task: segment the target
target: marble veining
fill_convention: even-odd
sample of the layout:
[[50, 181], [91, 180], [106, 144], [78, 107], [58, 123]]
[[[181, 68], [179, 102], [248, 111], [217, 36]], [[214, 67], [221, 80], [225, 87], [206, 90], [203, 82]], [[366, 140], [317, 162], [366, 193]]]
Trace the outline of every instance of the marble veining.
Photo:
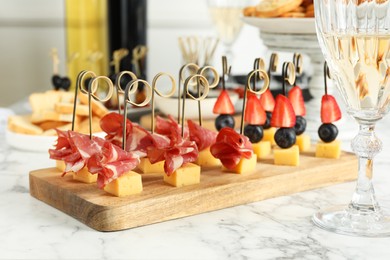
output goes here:
[[[344, 183], [325, 188], [284, 196], [244, 205], [123, 231], [106, 233], [95, 231], [69, 216], [29, 195], [28, 172], [34, 169], [49, 167], [54, 165], [46, 153], [35, 153], [13, 149], [6, 146], [4, 137], [0, 136], [0, 259], [244, 259], [349, 259], [353, 260], [374, 259], [390, 259], [390, 238], [371, 238], [351, 237], [330, 233], [314, 226], [311, 221], [311, 215], [321, 207], [348, 202], [355, 187], [355, 183]], [[376, 157], [375, 164], [374, 183], [379, 201], [390, 209], [390, 180], [389, 169], [390, 137], [385, 133], [386, 126], [390, 126], [390, 119], [386, 119], [378, 125], [378, 135], [383, 141], [383, 151]], [[350, 150], [349, 140], [343, 140], [344, 149]]]

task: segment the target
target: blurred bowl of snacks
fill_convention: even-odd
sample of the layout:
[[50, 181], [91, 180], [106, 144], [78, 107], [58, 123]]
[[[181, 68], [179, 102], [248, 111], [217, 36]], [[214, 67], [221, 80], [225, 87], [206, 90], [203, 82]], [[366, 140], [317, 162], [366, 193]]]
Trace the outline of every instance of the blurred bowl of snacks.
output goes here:
[[303, 19], [308, 18], [314, 18], [314, 7], [313, 0], [260, 0], [259, 3], [253, 6], [248, 6], [243, 9], [243, 15], [246, 17], [269, 18], [299, 18]]
[[256, 27], [260, 29], [261, 33], [286, 34], [316, 34], [315, 23], [314, 18], [267, 18], [251, 17], [243, 16], [242, 19], [245, 23]]
[[[316, 37], [313, 0], [263, 0], [254, 6], [249, 6], [243, 9], [243, 14], [242, 19], [245, 23], [259, 28], [260, 32], [260, 36], [263, 40], [266, 46], [278, 50], [290, 50], [296, 47], [302, 48], [302, 41], [311, 40], [315, 39], [316, 46], [318, 49], [318, 43]], [[288, 38], [290, 41], [286, 42], [284, 41]]]
[[[22, 150], [47, 152], [47, 150], [53, 147], [57, 139], [57, 134], [55, 128], [63, 131], [71, 129], [73, 117], [74, 93], [50, 90], [42, 93], [34, 93], [29, 96], [29, 103], [32, 112], [30, 114], [18, 115], [9, 115], [7, 120], [6, 139], [8, 145], [14, 148]], [[80, 93], [76, 111], [74, 126], [74, 130], [81, 133], [89, 134], [89, 118], [88, 99], [85, 94]], [[104, 105], [99, 102], [93, 100], [91, 105], [92, 107], [92, 132], [97, 135], [104, 136], [100, 127], [100, 118], [109, 112]]]

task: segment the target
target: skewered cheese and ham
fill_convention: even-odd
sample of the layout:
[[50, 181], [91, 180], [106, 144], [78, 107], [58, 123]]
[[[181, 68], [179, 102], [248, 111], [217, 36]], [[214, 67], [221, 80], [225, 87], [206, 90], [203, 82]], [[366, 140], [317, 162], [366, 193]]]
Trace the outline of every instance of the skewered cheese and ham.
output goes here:
[[217, 134], [217, 132], [204, 128], [191, 120], [188, 120], [187, 123], [188, 124], [189, 134], [190, 140], [195, 142], [197, 146], [199, 151], [201, 151], [211, 146], [215, 142]]
[[229, 169], [234, 169], [239, 163], [242, 158], [250, 159], [253, 154], [252, 147], [251, 143], [247, 137], [238, 133], [233, 129], [226, 127], [221, 129], [216, 138], [216, 142], [212, 145], [211, 144], [210, 150], [213, 156], [221, 160], [223, 166]]
[[164, 167], [164, 171], [168, 176], [176, 170], [186, 163], [194, 162], [198, 156], [198, 148], [195, 142], [181, 137], [181, 135], [176, 132], [172, 132], [171, 136], [171, 140], [169, 146], [163, 147], [149, 147], [147, 154], [149, 159], [151, 163], [154, 163], [165, 160]]
[[[100, 121], [100, 126], [103, 131], [107, 134], [105, 137], [106, 140], [116, 145], [121, 147], [122, 145], [123, 129], [123, 116], [117, 113], [112, 113], [106, 114]], [[132, 124], [130, 120], [126, 120], [126, 136], [127, 138], [130, 134], [132, 130]]]
[[100, 152], [103, 145], [105, 141], [102, 139], [97, 137], [89, 138], [89, 135], [78, 133], [70, 130], [66, 131], [63, 131], [56, 129], [58, 136], [58, 140], [55, 149], [49, 149], [49, 154], [51, 159], [60, 160], [65, 161], [65, 166], [64, 175], [69, 172], [77, 172], [81, 170], [85, 166], [92, 155]]
[[[147, 148], [151, 146], [156, 147], [165, 147], [169, 145], [170, 141], [168, 137], [155, 133], [151, 133], [142, 127], [135, 123], [132, 123], [130, 120], [126, 119], [126, 142], [125, 151], [131, 151], [137, 154], [141, 157], [145, 157], [147, 154]], [[107, 132], [106, 140], [122, 148], [123, 126], [123, 115], [116, 113], [110, 113], [103, 117], [100, 124], [103, 131]]]
[[[162, 135], [169, 136], [174, 135], [176, 136], [181, 135], [181, 125], [170, 115], [168, 115], [168, 119], [165, 119], [159, 116], [156, 117], [156, 125], [155, 132], [160, 134]], [[188, 138], [189, 134], [189, 131], [187, 127], [184, 127], [184, 138]]]
[[134, 169], [139, 163], [139, 156], [131, 152], [127, 152], [123, 150], [119, 147], [109, 142], [105, 142], [102, 148], [100, 153], [94, 154], [88, 161], [88, 168], [91, 173], [97, 173], [98, 175], [97, 183], [99, 188], [102, 188], [109, 183], [114, 180], [118, 178], [122, 175]]

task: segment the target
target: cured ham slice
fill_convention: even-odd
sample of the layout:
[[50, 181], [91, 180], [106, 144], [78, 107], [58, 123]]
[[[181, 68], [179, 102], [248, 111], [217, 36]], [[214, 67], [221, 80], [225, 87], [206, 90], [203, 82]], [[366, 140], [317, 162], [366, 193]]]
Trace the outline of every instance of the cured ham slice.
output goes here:
[[197, 159], [198, 155], [198, 149], [196, 143], [187, 139], [181, 137], [181, 135], [176, 133], [171, 135], [171, 140], [169, 146], [163, 147], [148, 147], [147, 154], [149, 159], [151, 163], [154, 163], [165, 160], [164, 167], [164, 171], [168, 176], [173, 173], [176, 169], [180, 168], [185, 163], [193, 162]]
[[236, 167], [242, 158], [246, 158], [248, 159], [252, 157], [253, 152], [251, 143], [247, 137], [238, 133], [234, 129], [226, 128], [221, 129], [216, 138], [216, 142], [210, 147], [211, 154], [216, 158], [220, 159], [221, 163], [228, 169], [232, 169]]
[[[131, 120], [126, 119], [126, 143], [125, 150], [134, 152], [141, 157], [145, 157], [147, 152], [147, 148], [151, 146], [156, 147], [165, 147], [169, 145], [170, 141], [168, 137], [157, 134], [152, 134], [137, 124], [130, 121]], [[117, 146], [122, 147], [123, 131], [123, 115], [116, 113], [111, 113], [104, 116], [101, 120], [101, 127], [103, 131], [107, 133], [106, 140]]]
[[63, 131], [56, 129], [58, 136], [57, 145], [56, 143], [55, 149], [49, 149], [49, 154], [51, 159], [60, 160], [64, 161], [66, 166], [63, 175], [70, 171], [77, 172], [87, 165], [87, 163], [91, 156], [95, 154], [100, 152], [104, 142], [106, 142], [102, 139], [97, 137], [89, 138], [89, 135], [82, 134], [72, 131]]
[[103, 188], [107, 184], [116, 179], [125, 173], [130, 171], [134, 169], [139, 163], [139, 156], [131, 152], [127, 152], [123, 150], [119, 147], [109, 142], [105, 142], [102, 148], [100, 153], [95, 153], [88, 161], [88, 168], [90, 172], [98, 174], [97, 184], [99, 188]]
[[[156, 123], [155, 132], [159, 134], [167, 136], [171, 136], [173, 135], [177, 136], [181, 135], [181, 125], [170, 115], [169, 114], [167, 119], [165, 119], [159, 116], [156, 117]], [[184, 138], [188, 138], [189, 134], [188, 128], [186, 126], [184, 129]]]
[[151, 133], [137, 124], [133, 124], [133, 130], [129, 137], [130, 139], [128, 143], [129, 146], [127, 150], [136, 152], [140, 157], [144, 157], [147, 155], [147, 151], [148, 147], [155, 148], [155, 147], [160, 148], [168, 147], [170, 143], [170, 139], [166, 136], [161, 135], [156, 133]]
[[206, 129], [197, 124], [191, 120], [187, 121], [189, 132], [189, 134], [190, 140], [195, 142], [197, 146], [199, 151], [201, 151], [211, 146], [215, 141], [216, 140], [217, 132]]
[[[113, 113], [106, 114], [100, 121], [100, 126], [103, 131], [107, 134], [105, 137], [106, 140], [118, 146], [122, 147], [123, 131], [123, 115], [117, 114], [119, 113], [111, 112]], [[131, 121], [127, 119], [126, 122], [126, 137], [128, 137], [132, 131], [132, 125]]]

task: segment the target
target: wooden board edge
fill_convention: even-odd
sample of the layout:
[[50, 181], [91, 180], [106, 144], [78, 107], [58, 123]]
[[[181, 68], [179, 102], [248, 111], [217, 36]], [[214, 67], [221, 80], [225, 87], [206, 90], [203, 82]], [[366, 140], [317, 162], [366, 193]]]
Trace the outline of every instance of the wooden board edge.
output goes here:
[[[198, 192], [195, 197], [184, 196], [180, 201], [176, 201], [176, 206], [164, 217], [156, 217], [152, 214], [146, 214], [142, 222], [134, 221], [134, 219], [140, 219], [131, 214], [124, 214], [127, 212], [137, 212], [139, 204], [135, 203], [113, 209], [111, 214], [123, 216], [124, 221], [124, 225], [120, 223], [104, 223], [104, 221], [95, 222], [91, 219], [85, 224], [101, 231], [115, 231], [128, 229], [143, 226], [200, 214], [250, 203], [256, 202], [281, 196], [284, 196], [325, 187], [332, 185], [356, 180], [357, 175], [356, 160], [351, 163], [345, 163], [344, 167], [349, 166], [353, 169], [346, 174], [340, 174], [337, 179], [324, 177], [321, 181], [314, 181], [309, 184], [303, 185], [300, 181], [295, 184], [288, 187], [283, 194], [277, 193], [266, 194], [264, 191], [270, 188], [271, 182], [265, 182], [261, 179], [256, 179], [246, 182], [240, 183], [239, 186], [235, 185], [221, 185], [218, 189], [231, 196], [222, 203], [215, 203], [224, 206], [219, 206], [203, 207], [201, 211], [198, 210], [199, 205], [195, 205], [194, 201], [202, 201], [215, 200], [215, 193], [220, 192], [210, 191], [216, 188], [205, 189]], [[169, 196], [164, 198], [160, 198], [154, 203], [157, 205], [163, 205], [170, 199]], [[164, 207], [154, 207], [150, 212], [159, 211], [165, 211]], [[299, 173], [292, 173], [289, 177], [296, 178], [302, 178]], [[260, 184], [265, 184], [262, 189], [258, 189]], [[178, 210], [185, 207], [189, 209], [186, 211]], [[104, 217], [95, 215], [96, 218]], [[194, 207], [188, 207], [189, 204]], [[306, 187], [311, 185], [311, 188]], [[252, 195], [248, 196], [249, 192]]]

